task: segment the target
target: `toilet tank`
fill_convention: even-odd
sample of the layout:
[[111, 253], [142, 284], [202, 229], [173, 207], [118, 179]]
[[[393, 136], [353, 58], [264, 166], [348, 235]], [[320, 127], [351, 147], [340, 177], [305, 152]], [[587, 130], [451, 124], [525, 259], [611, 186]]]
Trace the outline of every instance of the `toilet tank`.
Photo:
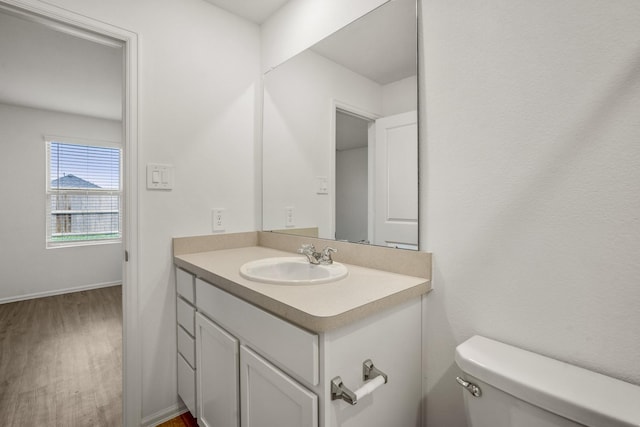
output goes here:
[[462, 379], [478, 386], [481, 391], [480, 397], [476, 397], [463, 388], [467, 418], [471, 427], [569, 427], [578, 426], [601, 427], [640, 427], [640, 387], [600, 374], [502, 343], [480, 336], [475, 336], [456, 347], [455, 361], [463, 372]]

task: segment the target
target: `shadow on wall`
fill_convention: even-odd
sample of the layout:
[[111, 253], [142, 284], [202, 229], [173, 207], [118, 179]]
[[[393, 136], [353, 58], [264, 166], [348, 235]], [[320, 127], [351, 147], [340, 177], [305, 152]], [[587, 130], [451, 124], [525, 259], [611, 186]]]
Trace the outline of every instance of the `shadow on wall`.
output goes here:
[[[448, 301], [447, 287], [436, 287], [426, 296], [426, 317], [425, 324], [427, 332], [424, 338], [426, 350], [425, 358], [426, 380], [425, 406], [426, 410], [424, 425], [430, 427], [466, 427], [467, 423], [464, 411], [464, 402], [462, 392], [455, 378], [463, 373], [454, 362], [455, 349], [458, 344], [453, 334], [453, 328], [449, 320], [452, 317], [457, 319], [464, 318], [466, 312], [460, 309], [456, 311], [459, 305]], [[442, 285], [446, 281], [435, 257], [432, 264], [433, 283]]]
[[[426, 392], [425, 399], [426, 415], [423, 424], [430, 427], [463, 427], [467, 426], [464, 410], [463, 396], [459, 386], [455, 380], [456, 376], [461, 375], [461, 371], [454, 362], [454, 352], [457, 345], [446, 309], [448, 305], [446, 301], [447, 295], [447, 289], [435, 287], [426, 297], [426, 316], [425, 325], [427, 330], [425, 338], [426, 356]], [[435, 258], [432, 268], [433, 268], [433, 283], [438, 284], [445, 283]]]
[[[448, 368], [436, 383], [432, 385], [426, 396], [427, 412], [427, 420], [424, 424], [429, 427], [452, 427], [456, 426], [463, 427], [467, 426], [462, 389], [454, 379], [462, 373], [454, 362]], [[429, 417], [429, 407], [438, 407], [437, 414], [447, 414], [446, 419], [441, 419]]]

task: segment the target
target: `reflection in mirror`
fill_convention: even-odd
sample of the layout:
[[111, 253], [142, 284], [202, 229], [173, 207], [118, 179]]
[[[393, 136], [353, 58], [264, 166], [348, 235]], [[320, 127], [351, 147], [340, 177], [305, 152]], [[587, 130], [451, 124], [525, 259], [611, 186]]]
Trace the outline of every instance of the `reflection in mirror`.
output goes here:
[[418, 249], [417, 80], [416, 0], [392, 0], [267, 73], [264, 79], [263, 163], [263, 229], [295, 234], [412, 249]]
[[337, 109], [335, 126], [336, 142], [336, 148], [335, 159], [336, 163], [335, 178], [335, 239], [356, 242], [369, 243], [369, 202], [371, 198], [369, 194], [369, 152], [368, 148], [370, 132], [375, 125], [375, 121], [351, 113], [345, 110]]

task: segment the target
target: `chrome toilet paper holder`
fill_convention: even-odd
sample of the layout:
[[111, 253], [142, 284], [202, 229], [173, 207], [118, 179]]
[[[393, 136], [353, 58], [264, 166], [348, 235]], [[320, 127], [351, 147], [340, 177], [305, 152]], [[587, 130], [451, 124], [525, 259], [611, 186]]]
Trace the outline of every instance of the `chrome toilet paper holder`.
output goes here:
[[[337, 400], [341, 399], [352, 405], [356, 405], [359, 399], [371, 393], [380, 386], [388, 382], [388, 376], [374, 365], [370, 358], [363, 362], [362, 369], [362, 377], [365, 382], [361, 387], [354, 392], [345, 386], [340, 376], [335, 377], [331, 381], [331, 400]], [[372, 381], [379, 377], [385, 381]]]

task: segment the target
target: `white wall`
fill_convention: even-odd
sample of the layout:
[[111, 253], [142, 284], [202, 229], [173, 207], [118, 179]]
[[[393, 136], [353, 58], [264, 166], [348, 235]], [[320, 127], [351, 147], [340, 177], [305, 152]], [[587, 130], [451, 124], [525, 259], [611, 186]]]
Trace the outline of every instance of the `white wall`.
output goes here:
[[[176, 391], [175, 293], [171, 251], [171, 237], [211, 233], [211, 208], [227, 208], [227, 232], [255, 230], [254, 163], [257, 98], [260, 92], [260, 49], [259, 30], [256, 25], [221, 10], [202, 0], [161, 1], [143, 0], [133, 2], [125, 0], [51, 0], [50, 3], [89, 17], [136, 32], [139, 36], [139, 169], [140, 173], [139, 222], [139, 313], [141, 325], [143, 417], [148, 422], [174, 408], [178, 403]], [[173, 191], [147, 191], [145, 185], [145, 167], [148, 162], [169, 163], [175, 166], [175, 187]]]
[[422, 158], [421, 246], [434, 254], [433, 292], [427, 296], [427, 399], [428, 427], [464, 427], [462, 391], [455, 383], [454, 346], [475, 334], [481, 334], [640, 385], [640, 261], [640, 123], [637, 116], [640, 109], [640, 3], [634, 0], [603, 0], [454, 2], [424, 0], [422, 9], [424, 90]]
[[383, 115], [388, 116], [417, 110], [418, 96], [418, 87], [417, 76], [412, 76], [382, 86]]
[[261, 25], [262, 55], [262, 70], [265, 72], [277, 66], [348, 24], [388, 1], [389, 0], [351, 0], [347, 3], [342, 0], [291, 0]]
[[0, 147], [3, 153], [0, 157], [2, 207], [0, 214], [0, 302], [26, 298], [30, 296], [42, 296], [97, 285], [119, 283], [122, 277], [122, 247], [120, 243], [46, 249], [46, 152], [44, 135], [55, 135], [94, 140], [117, 142], [121, 141], [121, 125], [119, 121], [107, 120], [0, 104]]

